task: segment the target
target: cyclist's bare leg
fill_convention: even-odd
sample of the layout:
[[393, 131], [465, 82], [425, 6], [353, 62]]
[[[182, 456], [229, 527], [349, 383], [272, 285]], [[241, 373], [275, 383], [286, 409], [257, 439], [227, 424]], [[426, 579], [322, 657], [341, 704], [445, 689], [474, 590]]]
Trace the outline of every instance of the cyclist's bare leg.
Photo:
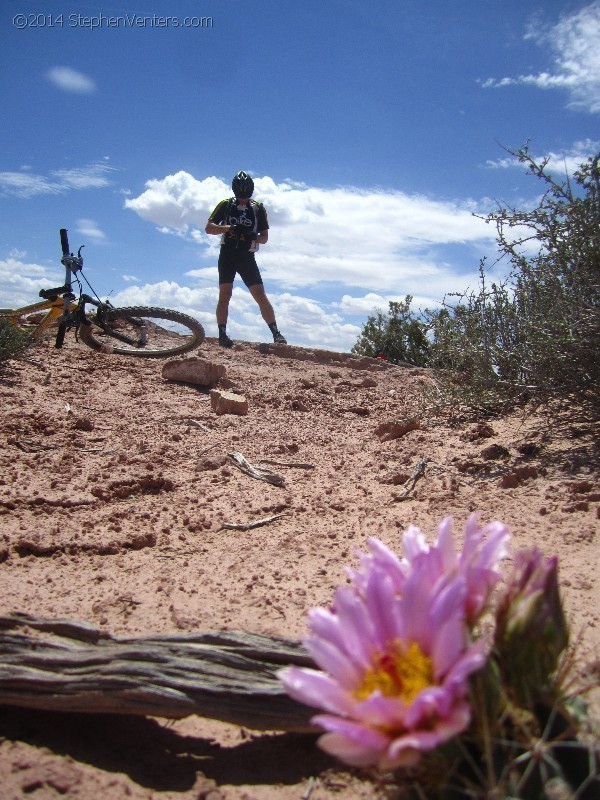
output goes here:
[[257, 303], [263, 319], [269, 326], [275, 323], [275, 315], [274, 310], [265, 292], [263, 284], [255, 284], [255, 285], [248, 287], [252, 296]]
[[217, 325], [226, 325], [228, 318], [228, 310], [233, 288], [233, 283], [224, 283], [219, 285], [219, 296], [216, 311], [216, 317]]

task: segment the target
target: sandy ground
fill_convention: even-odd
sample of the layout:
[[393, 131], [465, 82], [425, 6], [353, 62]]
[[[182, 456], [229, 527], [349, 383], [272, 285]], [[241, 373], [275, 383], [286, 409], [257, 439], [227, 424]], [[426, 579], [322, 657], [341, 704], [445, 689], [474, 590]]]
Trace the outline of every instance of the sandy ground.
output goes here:
[[[426, 371], [332, 353], [243, 343], [225, 352], [208, 339], [195, 354], [226, 366], [228, 379], [248, 398], [248, 416], [215, 415], [206, 389], [162, 379], [162, 363], [94, 353], [71, 341], [59, 352], [46, 344], [33, 352], [34, 362], [13, 363], [0, 377], [0, 615], [18, 612], [87, 621], [119, 637], [229, 629], [301, 638], [309, 607], [327, 603], [370, 534], [397, 548], [406, 525], [416, 523], [432, 538], [442, 517], [453, 514], [459, 532], [471, 510], [480, 510], [484, 521], [499, 519], [511, 526], [514, 550], [533, 544], [560, 557], [560, 577], [573, 631], [582, 631], [581, 661], [589, 665], [599, 657], [600, 582], [598, 575], [600, 485], [592, 429], [574, 419], [560, 430], [549, 417], [516, 415], [490, 421], [421, 419], [420, 426], [393, 440], [381, 441], [377, 426], [415, 416], [423, 389], [431, 383]], [[264, 734], [197, 717], [171, 722], [153, 718], [54, 713], [4, 707], [0, 711], [0, 794], [1, 800], [99, 797], [198, 800], [311, 800], [376, 798], [381, 792], [368, 775], [343, 769], [315, 749], [314, 738], [276, 732]], [[285, 486], [272, 485], [243, 474], [226, 455], [234, 450], [254, 464], [264, 459], [315, 467], [272, 467], [285, 477]], [[262, 527], [245, 531], [224, 529], [222, 523], [248, 522], [274, 514], [285, 515]], [[430, 458], [423, 475], [405, 492], [403, 488], [421, 459]]]

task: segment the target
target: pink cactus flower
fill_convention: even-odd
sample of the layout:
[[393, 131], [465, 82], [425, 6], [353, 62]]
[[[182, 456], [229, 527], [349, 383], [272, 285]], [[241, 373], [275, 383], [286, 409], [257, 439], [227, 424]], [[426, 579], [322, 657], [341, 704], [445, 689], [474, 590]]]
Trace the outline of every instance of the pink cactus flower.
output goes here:
[[495, 521], [481, 528], [478, 523], [479, 515], [475, 512], [467, 520], [462, 551], [457, 553], [452, 530], [453, 517], [446, 517], [439, 526], [437, 539], [433, 546], [428, 545], [424, 535], [419, 528], [411, 525], [404, 533], [403, 540], [405, 557], [401, 560], [379, 540], [372, 536], [367, 542], [369, 554], [359, 554], [362, 569], [354, 570], [348, 568], [348, 575], [359, 591], [363, 582], [363, 575], [376, 565], [390, 574], [398, 593], [402, 592], [406, 576], [416, 567], [424, 569], [428, 572], [433, 590], [443, 591], [445, 585], [460, 573], [467, 584], [466, 617], [470, 625], [476, 621], [486, 607], [489, 596], [499, 578], [498, 564], [508, 555], [508, 542], [510, 537], [507, 526]]
[[[421, 533], [413, 527], [405, 535], [405, 559], [401, 561], [377, 539], [369, 539], [369, 554], [362, 554], [360, 568], [350, 573], [351, 586], [338, 588], [332, 609], [316, 608], [309, 613], [310, 633], [305, 642], [314, 660], [323, 671], [292, 667], [280, 671], [280, 678], [289, 694], [299, 701], [322, 710], [312, 721], [327, 732], [318, 741], [323, 749], [348, 764], [361, 767], [375, 765], [384, 770], [417, 763], [422, 751], [429, 750], [463, 732], [472, 718], [467, 698], [469, 676], [485, 664], [487, 643], [483, 638], [474, 641], [468, 619], [482, 612], [497, 575], [494, 568], [505, 551], [506, 529], [496, 524], [480, 531], [473, 516], [467, 524], [465, 551], [457, 557], [452, 541], [450, 520], [443, 520], [437, 544], [429, 549]], [[483, 543], [484, 533], [490, 533], [489, 542]]]

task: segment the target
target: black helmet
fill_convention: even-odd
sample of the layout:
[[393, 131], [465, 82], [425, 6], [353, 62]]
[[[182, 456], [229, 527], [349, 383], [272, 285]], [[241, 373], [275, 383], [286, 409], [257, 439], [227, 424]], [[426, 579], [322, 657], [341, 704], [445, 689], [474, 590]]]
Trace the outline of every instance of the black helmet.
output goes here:
[[234, 177], [232, 181], [232, 187], [235, 197], [247, 199], [252, 196], [254, 189], [254, 183], [251, 177], [245, 171], [239, 171]]

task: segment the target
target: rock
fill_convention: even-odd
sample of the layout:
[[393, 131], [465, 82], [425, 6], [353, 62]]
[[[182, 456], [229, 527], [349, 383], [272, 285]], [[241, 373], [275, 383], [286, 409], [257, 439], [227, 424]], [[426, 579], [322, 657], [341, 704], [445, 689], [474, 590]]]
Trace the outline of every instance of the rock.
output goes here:
[[501, 488], [506, 489], [517, 488], [520, 484], [520, 480], [518, 476], [513, 472], [508, 472], [503, 475], [500, 481]]
[[241, 387], [231, 379], [225, 377], [219, 380], [219, 388], [239, 395], [243, 394]]
[[518, 452], [525, 457], [532, 457], [538, 455], [542, 449], [540, 445], [534, 442], [528, 442], [521, 443], [517, 448]]
[[536, 479], [539, 475], [539, 471], [533, 466], [521, 466], [513, 468], [513, 470], [503, 475], [500, 482], [500, 486], [504, 489], [515, 488], [521, 485], [522, 483], [531, 478]]
[[489, 446], [480, 452], [481, 457], [485, 460], [492, 460], [503, 459], [509, 457], [510, 453], [508, 449], [502, 445], [496, 443]]
[[195, 468], [196, 471], [202, 471], [215, 470], [225, 465], [229, 460], [226, 455], [217, 455], [219, 456], [205, 457], [199, 461]]
[[162, 377], [167, 380], [179, 381], [207, 386], [212, 386], [226, 376], [226, 369], [224, 365], [217, 364], [197, 357], [191, 357], [189, 358], [172, 360], [165, 363], [162, 372]]
[[305, 378], [300, 378], [300, 382], [303, 387], [306, 388], [314, 388], [317, 386], [316, 381], [311, 379]]
[[410, 431], [420, 429], [420, 422], [419, 418], [415, 417], [403, 420], [396, 420], [389, 422], [383, 423], [375, 429], [375, 433], [382, 442], [390, 441], [394, 439], [399, 438]]
[[476, 441], [480, 439], [490, 438], [495, 435], [495, 431], [489, 424], [482, 422], [478, 422], [472, 426], [464, 433], [459, 437], [463, 441]]
[[292, 405], [291, 403], [292, 410], [304, 412], [308, 412], [310, 409], [308, 405], [300, 398], [292, 399]]
[[365, 377], [357, 386], [361, 387], [362, 388], [373, 388], [378, 386], [378, 385], [377, 381], [372, 378], [368, 377]]
[[248, 411], [248, 403], [246, 398], [242, 395], [217, 389], [213, 389], [210, 393], [211, 405], [212, 410], [218, 415], [229, 414], [233, 414], [243, 416], [247, 415]]
[[356, 414], [360, 416], [367, 416], [370, 414], [370, 410], [363, 406], [355, 406], [344, 409], [347, 412]]
[[404, 485], [408, 481], [410, 477], [410, 473], [400, 472], [390, 472], [385, 475], [379, 479], [379, 482], [383, 484], [396, 485]]
[[78, 430], [85, 431], [89, 432], [94, 430], [94, 422], [89, 418], [83, 417], [85, 418], [79, 418], [74, 421], [74, 428]]

